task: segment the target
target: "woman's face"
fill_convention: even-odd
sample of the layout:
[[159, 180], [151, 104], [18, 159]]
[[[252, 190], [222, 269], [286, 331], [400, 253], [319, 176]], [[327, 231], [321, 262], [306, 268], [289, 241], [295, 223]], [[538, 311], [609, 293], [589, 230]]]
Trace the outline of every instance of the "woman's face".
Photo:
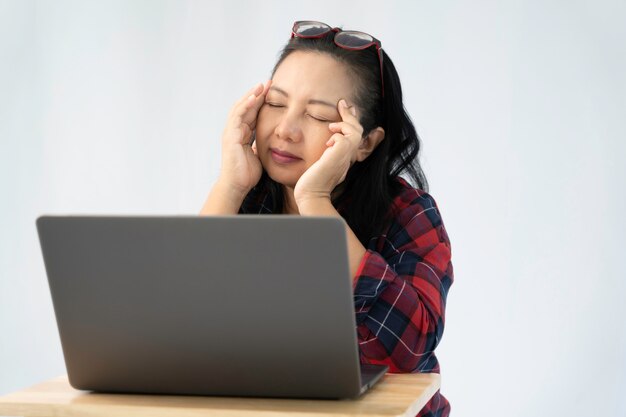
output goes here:
[[332, 134], [328, 127], [329, 123], [342, 121], [337, 106], [339, 100], [343, 98], [353, 106], [352, 95], [354, 85], [343, 64], [326, 54], [311, 52], [296, 51], [289, 55], [276, 70], [264, 104], [259, 111], [256, 128], [256, 139], [257, 153], [263, 166], [273, 180], [286, 186], [293, 188], [300, 177], [310, 166], [320, 158], [326, 148], [326, 143]]

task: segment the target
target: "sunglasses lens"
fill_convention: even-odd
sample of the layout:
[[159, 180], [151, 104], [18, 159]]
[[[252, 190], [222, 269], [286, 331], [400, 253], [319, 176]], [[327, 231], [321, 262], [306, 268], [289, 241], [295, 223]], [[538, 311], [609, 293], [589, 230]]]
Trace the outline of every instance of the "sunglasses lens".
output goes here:
[[335, 41], [339, 44], [346, 47], [356, 49], [365, 47], [371, 44], [375, 40], [372, 36], [362, 32], [352, 31], [345, 31], [337, 33], [335, 37]]
[[320, 22], [308, 21], [302, 21], [297, 23], [294, 29], [294, 33], [306, 37], [313, 37], [318, 36], [327, 32], [330, 30], [330, 27]]

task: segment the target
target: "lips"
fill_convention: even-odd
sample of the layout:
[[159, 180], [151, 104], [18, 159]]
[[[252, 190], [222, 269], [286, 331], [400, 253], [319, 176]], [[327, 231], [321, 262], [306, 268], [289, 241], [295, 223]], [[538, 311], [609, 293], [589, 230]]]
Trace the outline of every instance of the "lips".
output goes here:
[[276, 162], [282, 164], [286, 164], [296, 162], [302, 160], [302, 159], [288, 152], [274, 148], [270, 148], [271, 158]]
[[296, 159], [302, 159], [295, 155], [283, 150], [280, 150], [275, 148], [271, 148], [270, 150], [278, 155], [285, 157]]

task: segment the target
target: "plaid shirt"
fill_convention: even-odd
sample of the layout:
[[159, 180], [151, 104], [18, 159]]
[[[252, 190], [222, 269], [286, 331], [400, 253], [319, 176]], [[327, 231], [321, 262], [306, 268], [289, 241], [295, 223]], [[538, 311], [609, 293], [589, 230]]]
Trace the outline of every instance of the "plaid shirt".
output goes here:
[[[423, 190], [412, 188], [404, 179], [398, 178], [403, 188], [391, 204], [392, 221], [385, 233], [370, 240], [353, 281], [355, 310], [361, 363], [388, 365], [391, 373], [441, 372], [434, 351], [443, 334], [446, 297], [453, 280], [450, 242], [435, 200]], [[420, 412], [418, 417], [447, 417], [450, 411], [450, 404], [438, 391]], [[247, 199], [246, 212], [270, 214], [273, 208], [269, 205], [267, 196], [250, 194]], [[250, 205], [250, 198], [258, 203]]]

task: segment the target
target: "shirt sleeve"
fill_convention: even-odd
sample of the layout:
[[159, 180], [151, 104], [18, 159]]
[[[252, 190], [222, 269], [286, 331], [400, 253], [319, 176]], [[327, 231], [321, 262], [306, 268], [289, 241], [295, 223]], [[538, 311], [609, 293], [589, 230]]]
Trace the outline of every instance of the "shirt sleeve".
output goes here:
[[410, 198], [403, 197], [407, 204], [397, 212], [387, 234], [378, 238], [375, 249], [368, 249], [361, 262], [353, 281], [355, 307], [359, 348], [362, 362], [388, 365], [391, 372], [439, 372], [438, 364], [434, 351], [443, 333], [446, 296], [453, 279], [450, 242], [435, 201], [431, 196], [423, 191], [412, 189]]

